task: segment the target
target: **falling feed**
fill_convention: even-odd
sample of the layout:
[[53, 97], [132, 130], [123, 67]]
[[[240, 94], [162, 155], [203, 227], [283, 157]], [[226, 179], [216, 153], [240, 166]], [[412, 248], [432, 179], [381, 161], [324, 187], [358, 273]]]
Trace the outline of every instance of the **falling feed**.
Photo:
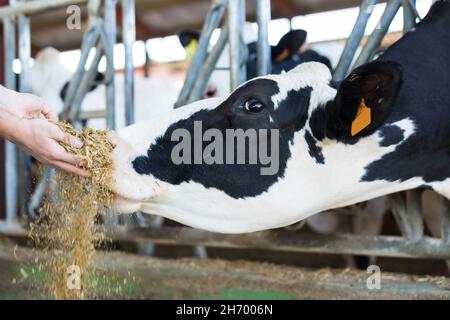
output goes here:
[[52, 175], [43, 205], [39, 210], [38, 218], [30, 225], [29, 234], [36, 247], [43, 250], [44, 256], [39, 263], [47, 270], [48, 278], [46, 285], [48, 293], [55, 299], [78, 299], [93, 298], [96, 285], [96, 278], [92, 260], [96, 247], [102, 244], [107, 239], [100, 223], [103, 216], [111, 205], [113, 197], [111, 189], [112, 177], [112, 166], [111, 153], [113, 149], [113, 145], [108, 137], [108, 131], [87, 128], [82, 131], [75, 130], [71, 125], [63, 122], [55, 123], [64, 131], [77, 137], [83, 142], [83, 148], [76, 148], [63, 144], [64, 148], [78, 159], [81, 167], [90, 173], [90, 177], [81, 177], [60, 171]]

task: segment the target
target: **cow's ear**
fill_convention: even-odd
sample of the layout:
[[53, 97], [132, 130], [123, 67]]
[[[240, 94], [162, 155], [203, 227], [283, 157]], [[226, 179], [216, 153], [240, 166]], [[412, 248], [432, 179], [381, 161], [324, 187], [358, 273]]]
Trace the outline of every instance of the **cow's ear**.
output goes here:
[[200, 32], [195, 30], [182, 30], [176, 33], [180, 42], [183, 47], [186, 48], [194, 42], [198, 42], [198, 41], [200, 37]]
[[350, 75], [341, 82], [338, 89], [337, 94], [333, 102], [326, 110], [326, 135], [329, 136], [344, 139], [360, 137], [366, 136], [371, 134], [376, 130], [386, 121], [392, 110], [402, 82], [402, 68], [397, 62], [387, 62], [375, 61], [359, 67], [352, 71]]
[[289, 58], [294, 54], [298, 52], [303, 44], [304, 44], [308, 33], [304, 30], [298, 29], [300, 30], [292, 30], [288, 32], [282, 37], [277, 45], [271, 49], [271, 57], [273, 62], [280, 62]]

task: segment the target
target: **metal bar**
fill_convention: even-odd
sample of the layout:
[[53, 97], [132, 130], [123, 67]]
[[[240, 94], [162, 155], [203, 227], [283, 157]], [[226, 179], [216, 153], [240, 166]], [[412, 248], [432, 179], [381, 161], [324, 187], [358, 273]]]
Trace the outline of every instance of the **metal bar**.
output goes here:
[[407, 218], [406, 205], [405, 201], [404, 194], [400, 192], [401, 193], [396, 193], [389, 196], [390, 204], [394, 218], [399, 228], [402, 235], [408, 238], [410, 238], [412, 234], [412, 231], [407, 223]]
[[36, 217], [35, 216], [35, 210], [39, 208], [50, 181], [50, 177], [54, 174], [55, 170], [49, 167], [47, 167], [44, 171], [37, 184], [33, 193], [30, 198], [27, 209], [28, 209], [28, 216], [32, 218]]
[[[366, 255], [406, 258], [435, 259], [450, 259], [450, 245], [436, 238], [424, 237], [418, 241], [405, 241], [404, 237], [392, 236], [362, 236], [345, 234], [339, 235], [321, 235], [284, 231], [278, 231], [274, 232], [268, 231], [251, 233], [239, 235], [231, 235], [215, 233], [184, 227], [167, 227], [159, 228], [116, 226], [107, 232], [110, 239], [116, 242], [139, 243], [148, 243], [172, 245], [198, 245], [217, 248], [254, 249], [275, 250], [285, 252], [299, 252], [312, 253]], [[0, 234], [15, 237], [27, 237], [27, 231], [20, 227], [11, 228], [7, 225], [0, 224]]]
[[361, 5], [357, 19], [349, 37], [346, 42], [345, 47], [341, 55], [340, 59], [336, 68], [333, 76], [333, 80], [340, 81], [344, 79], [348, 72], [354, 57], [362, 38], [363, 38], [367, 23], [372, 13], [374, 7], [378, 0], [364, 0]]
[[27, 230], [17, 223], [5, 223], [4, 221], [0, 221], [0, 234], [2, 235], [14, 237], [21, 237], [19, 238], [27, 237], [28, 233]]
[[115, 121], [115, 79], [114, 56], [114, 46], [116, 42], [116, 0], [105, 0], [104, 7], [104, 14], [105, 18], [103, 32], [105, 36], [104, 39], [104, 45], [106, 56], [106, 103], [107, 117], [106, 122], [109, 129], [113, 130], [116, 128]]
[[239, 85], [247, 80], [247, 65], [246, 63], [248, 59], [248, 48], [244, 38], [245, 29], [244, 29], [246, 22], [246, 0], [239, 0], [239, 27], [240, 31], [239, 36], [240, 34], [239, 41]]
[[89, 0], [36, 0], [34, 1], [20, 2], [12, 6], [7, 6], [0, 8], [0, 19], [15, 16], [20, 14], [29, 15], [64, 7], [74, 4], [84, 4]]
[[448, 245], [450, 245], [450, 202], [447, 198], [441, 197], [441, 201], [443, 201], [443, 207], [441, 221], [441, 236], [443, 241]]
[[401, 0], [390, 0], [387, 4], [385, 9], [377, 25], [377, 26], [369, 37], [366, 44], [362, 50], [354, 65], [354, 68], [368, 62], [373, 56], [376, 50], [379, 46], [383, 38], [388, 30], [389, 26], [394, 18], [399, 9], [401, 4]]
[[81, 54], [80, 59], [78, 63], [77, 68], [69, 84], [66, 97], [64, 101], [64, 107], [62, 113], [62, 118], [66, 120], [70, 119], [69, 115], [72, 111], [73, 103], [77, 89], [82, 79], [83, 75], [85, 71], [85, 67], [89, 54], [90, 50], [94, 47], [98, 39], [101, 32], [103, 21], [102, 19], [97, 19], [94, 25], [84, 34], [81, 49]]
[[423, 225], [421, 213], [421, 192], [418, 190], [404, 192], [391, 195], [391, 206], [394, 217], [403, 236], [405, 236], [408, 240], [417, 241], [423, 236]]
[[[24, 15], [18, 15], [18, 47], [19, 59], [21, 64], [20, 83], [20, 92], [31, 92], [30, 76], [31, 62], [31, 45], [30, 18]], [[31, 189], [31, 156], [24, 151], [19, 151], [19, 160], [18, 164], [19, 172], [19, 209], [22, 219], [28, 215], [28, 205]]]
[[97, 118], [106, 118], [106, 110], [96, 110], [92, 111], [81, 111], [78, 115], [78, 120], [87, 120]]
[[[192, 88], [197, 78], [199, 69], [203, 64], [207, 56], [208, 48], [212, 33], [219, 25], [224, 13], [225, 7], [228, 1], [229, 0], [213, 0], [211, 6], [204, 23], [197, 48], [193, 57], [182, 88], [175, 106], [176, 107], [184, 106], [187, 102]], [[229, 2], [233, 3], [234, 1]]]
[[405, 241], [404, 237], [388, 236], [370, 236], [342, 235], [318, 236], [314, 234], [300, 234], [295, 232], [281, 231], [274, 232], [268, 231], [237, 235], [229, 235], [209, 232], [196, 229], [180, 227], [146, 228], [129, 228], [119, 227], [111, 231], [111, 238], [116, 241], [149, 242], [158, 244], [201, 245], [207, 247], [234, 248], [246, 248], [263, 249], [290, 252], [301, 252], [318, 253], [370, 255], [392, 257], [450, 259], [450, 245], [444, 243], [439, 239], [425, 237], [417, 241]]
[[421, 209], [421, 205], [422, 191], [419, 189], [414, 189], [406, 191], [406, 198], [407, 216], [412, 232], [410, 240], [419, 240], [423, 235], [424, 230], [422, 214]]
[[221, 33], [215, 45], [209, 54], [205, 62], [201, 67], [198, 73], [198, 76], [192, 88], [189, 98], [187, 102], [189, 103], [201, 99], [202, 93], [205, 87], [209, 80], [211, 75], [214, 70], [218, 60], [223, 51], [228, 40], [228, 24], [225, 24], [221, 31]]
[[122, 33], [125, 52], [124, 84], [125, 112], [125, 125], [132, 125], [135, 121], [135, 110], [134, 87], [134, 75], [133, 52], [133, 45], [136, 39], [135, 24], [135, 0], [122, 0]]
[[98, 68], [99, 63], [103, 55], [103, 50], [101, 46], [97, 46], [95, 55], [93, 60], [88, 70], [84, 74], [77, 89], [73, 102], [70, 115], [69, 114], [69, 119], [75, 121], [79, 120], [79, 116], [81, 112], [81, 106], [82, 102], [95, 78]]
[[415, 9], [414, 11], [416, 1], [414, 0], [401, 0], [401, 2], [403, 9], [403, 21], [404, 19], [403, 32], [406, 32], [405, 33], [409, 31], [415, 26], [416, 22], [416, 14]]
[[79, 116], [81, 112], [81, 106], [82, 102], [95, 78], [96, 74], [97, 74], [98, 66], [103, 55], [103, 49], [101, 44], [97, 44], [95, 55], [91, 64], [88, 70], [83, 74], [80, 82], [73, 99], [72, 105], [70, 109], [69, 116], [69, 121], [74, 122], [80, 120]]
[[240, 64], [241, 60], [240, 51], [240, 43], [241, 39], [242, 27], [240, 23], [240, 6], [241, 0], [236, 0], [234, 1], [230, 1], [228, 7], [229, 38], [229, 46], [230, 68], [230, 89], [233, 90], [241, 83], [241, 77]]
[[[12, 143], [8, 141], [5, 141], [5, 176], [6, 198], [6, 222], [9, 223], [16, 220], [18, 209], [18, 173], [16, 165], [17, 163], [17, 147]], [[14, 18], [4, 18], [3, 23], [4, 51], [4, 63], [5, 71], [4, 69], [5, 86], [10, 89], [16, 90], [16, 78], [12, 68], [16, 53], [16, 31]]]
[[271, 5], [270, 0], [257, 0], [257, 6], [256, 10], [258, 29], [257, 54], [257, 67], [258, 75], [265, 75], [271, 73], [271, 48], [268, 41], [268, 25], [271, 18]]

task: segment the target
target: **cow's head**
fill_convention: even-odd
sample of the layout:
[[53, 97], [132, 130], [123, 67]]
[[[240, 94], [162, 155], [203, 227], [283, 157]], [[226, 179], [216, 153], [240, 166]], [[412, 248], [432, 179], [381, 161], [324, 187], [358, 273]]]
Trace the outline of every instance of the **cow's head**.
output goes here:
[[[33, 93], [40, 96], [46, 100], [55, 114], [60, 114], [63, 109], [64, 102], [69, 84], [74, 74], [64, 67], [60, 60], [60, 51], [52, 47], [46, 47], [37, 53], [32, 67], [30, 71], [31, 87]], [[102, 73], [97, 72], [94, 78], [95, 82], [90, 85], [87, 91], [92, 91], [97, 88], [98, 84], [104, 80], [104, 77]]]
[[30, 76], [31, 88], [33, 93], [40, 96], [45, 99], [50, 106], [55, 114], [59, 114], [63, 108], [63, 101], [60, 94], [66, 84], [74, 74], [65, 68], [60, 61], [60, 53], [57, 49], [50, 47], [46, 47], [38, 52], [34, 60], [33, 66], [30, 71]]
[[[218, 232], [232, 233], [247, 232], [288, 225], [320, 211], [357, 202], [388, 192], [393, 188], [386, 182], [362, 182], [363, 177], [369, 164], [395, 149], [398, 144], [385, 146], [380, 130], [391, 112], [401, 83], [401, 72], [398, 64], [390, 62], [373, 62], [356, 69], [342, 82], [337, 90], [331, 84], [330, 70], [322, 64], [313, 62], [303, 64], [284, 74], [259, 77], [244, 83], [227, 97], [202, 100], [172, 111], [150, 122], [136, 124], [118, 131], [117, 146], [114, 151], [116, 207], [120, 212], [128, 213], [139, 210], [147, 213], [161, 215], [191, 226]], [[352, 125], [361, 113], [362, 100], [371, 110], [371, 121], [356, 133], [352, 131]], [[244, 143], [238, 143], [233, 136], [243, 138]]]

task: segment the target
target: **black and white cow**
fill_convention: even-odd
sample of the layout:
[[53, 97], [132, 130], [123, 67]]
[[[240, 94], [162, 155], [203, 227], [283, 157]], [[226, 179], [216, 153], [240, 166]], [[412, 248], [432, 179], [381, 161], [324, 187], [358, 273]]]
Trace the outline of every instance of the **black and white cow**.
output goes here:
[[[321, 211], [352, 204], [395, 192], [423, 186], [429, 187], [450, 199], [450, 32], [450, 2], [438, 1], [417, 27], [388, 49], [378, 60], [357, 68], [335, 89], [331, 83], [331, 72], [325, 65], [315, 62], [305, 63], [284, 74], [260, 77], [246, 82], [224, 99], [218, 98], [203, 100], [175, 110], [158, 119], [124, 128], [113, 137], [117, 145], [114, 151], [116, 208], [125, 213], [138, 210], [163, 216], [197, 228], [226, 233], [241, 233], [286, 226]], [[274, 175], [263, 175], [261, 169], [268, 166], [259, 162], [255, 164], [174, 164], [173, 153], [180, 140], [174, 139], [174, 134], [179, 128], [191, 133], [187, 139], [193, 139], [199, 123], [203, 129], [214, 129], [225, 136], [226, 129], [276, 129], [279, 135], [277, 140], [267, 139], [268, 152], [277, 151], [279, 163]], [[352, 136], [352, 125], [360, 110], [362, 101], [370, 108], [371, 118], [370, 124]], [[210, 137], [204, 139], [201, 148], [192, 141], [191, 149], [194, 158], [212, 143]], [[224, 148], [224, 153], [237, 151]]]

